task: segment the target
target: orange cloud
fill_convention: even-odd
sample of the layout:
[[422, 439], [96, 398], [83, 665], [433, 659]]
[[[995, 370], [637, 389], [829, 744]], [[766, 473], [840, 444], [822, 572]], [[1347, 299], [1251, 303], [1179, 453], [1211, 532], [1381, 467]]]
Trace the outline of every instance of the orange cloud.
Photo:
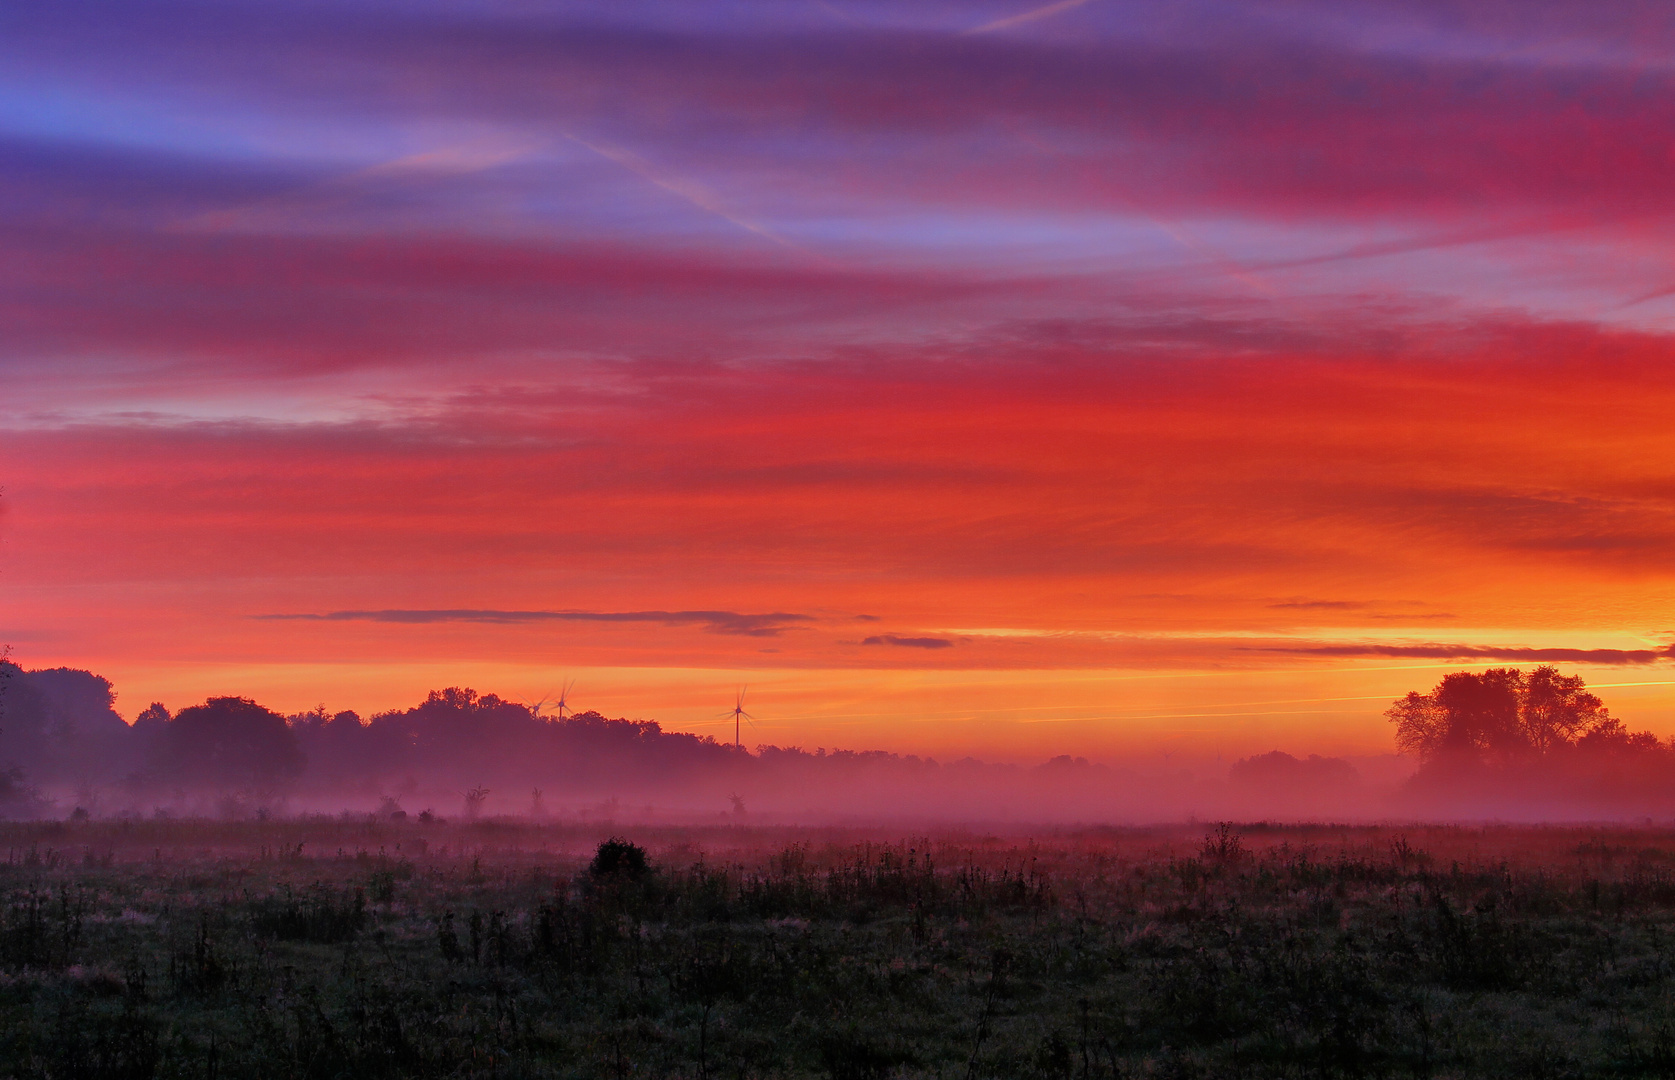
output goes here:
[[6, 433], [9, 576], [8, 633], [27, 659], [120, 664], [402, 663], [421, 658], [553, 668], [1186, 672], [1355, 665], [1358, 657], [1658, 662], [1675, 522], [1663, 469], [1675, 396], [1654, 338], [1511, 324], [1458, 351], [1444, 335], [1416, 333], [1412, 357], [1122, 360], [1096, 355], [906, 369], [881, 362], [790, 366], [611, 369], [592, 387], [469, 395], [402, 422], [72, 424]]

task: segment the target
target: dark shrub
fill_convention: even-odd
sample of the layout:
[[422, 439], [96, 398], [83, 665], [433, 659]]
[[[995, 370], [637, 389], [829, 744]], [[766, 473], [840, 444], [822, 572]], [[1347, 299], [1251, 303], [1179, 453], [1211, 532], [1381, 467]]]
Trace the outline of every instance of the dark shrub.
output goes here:
[[595, 855], [589, 866], [589, 873], [595, 878], [618, 877], [637, 879], [645, 873], [647, 867], [646, 854], [643, 848], [619, 838], [612, 837], [599, 845]]

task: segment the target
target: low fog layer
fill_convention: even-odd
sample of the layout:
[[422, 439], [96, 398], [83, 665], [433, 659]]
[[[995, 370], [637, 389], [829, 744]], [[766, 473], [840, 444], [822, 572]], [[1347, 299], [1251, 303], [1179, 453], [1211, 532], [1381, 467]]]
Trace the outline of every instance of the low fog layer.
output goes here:
[[880, 820], [1058, 822], [1133, 822], [1209, 818], [1343, 821], [1400, 818], [1603, 819], [1675, 813], [1675, 746], [1625, 728], [1579, 681], [1546, 668], [1449, 674], [1430, 694], [1411, 693], [1388, 712], [1404, 756], [1352, 760], [1276, 750], [1230, 763], [1096, 763], [1066, 754], [1034, 765], [937, 760], [883, 752], [759, 746], [752, 752], [702, 736], [665, 731], [655, 722], [606, 718], [594, 712], [554, 718], [518, 703], [456, 687], [432, 692], [416, 706], [367, 717], [323, 710], [284, 717], [244, 697], [213, 698], [175, 713], [154, 703], [128, 725], [115, 711], [111, 683], [93, 673], [63, 668], [28, 672], [6, 663], [0, 674], [0, 812], [11, 817], [157, 815], [237, 817], [318, 812], [447, 817], [531, 816], [600, 820]]

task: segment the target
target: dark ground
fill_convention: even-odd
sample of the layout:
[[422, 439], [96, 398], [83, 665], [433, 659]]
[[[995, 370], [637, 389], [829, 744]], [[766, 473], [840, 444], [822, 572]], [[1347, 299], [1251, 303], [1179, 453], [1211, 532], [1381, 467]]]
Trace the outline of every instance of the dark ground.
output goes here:
[[452, 1076], [699, 1077], [1675, 1076], [1675, 830], [1647, 828], [1354, 828], [1251, 826], [951, 833], [883, 842], [884, 830], [638, 827], [624, 835], [648, 854], [643, 872], [628, 849], [590, 869], [602, 828], [501, 822], [459, 825], [326, 820], [303, 822], [83, 822], [0, 827], [0, 1077]]

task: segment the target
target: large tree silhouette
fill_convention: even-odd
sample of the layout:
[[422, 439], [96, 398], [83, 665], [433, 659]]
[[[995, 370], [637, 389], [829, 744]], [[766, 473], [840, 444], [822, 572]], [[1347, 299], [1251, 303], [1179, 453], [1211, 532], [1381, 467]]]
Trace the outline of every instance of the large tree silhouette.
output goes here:
[[1519, 669], [1493, 668], [1480, 673], [1457, 672], [1447, 675], [1428, 695], [1412, 692], [1394, 702], [1385, 715], [1397, 725], [1396, 740], [1399, 749], [1417, 755], [1426, 765], [1474, 763], [1507, 766], [1548, 758], [1581, 748], [1620, 742], [1642, 745], [1646, 739], [1629, 735], [1595, 695], [1586, 691], [1582, 678], [1562, 675], [1552, 666], [1540, 666], [1527, 674]]
[[283, 717], [243, 697], [218, 697], [180, 711], [172, 720], [168, 720], [155, 749], [155, 768], [164, 779], [183, 784], [271, 790], [282, 787], [302, 774], [306, 761], [295, 734]]

